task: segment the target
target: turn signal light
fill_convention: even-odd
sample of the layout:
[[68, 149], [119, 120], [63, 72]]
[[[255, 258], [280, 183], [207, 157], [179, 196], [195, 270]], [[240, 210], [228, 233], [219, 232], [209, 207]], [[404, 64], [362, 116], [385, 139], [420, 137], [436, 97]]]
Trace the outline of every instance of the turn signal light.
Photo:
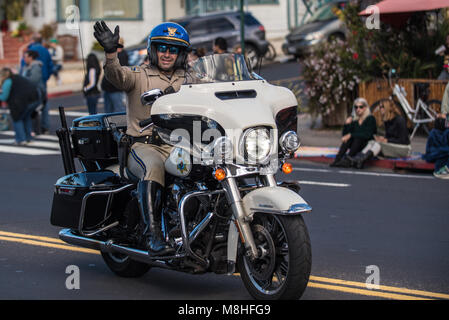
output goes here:
[[221, 181], [225, 179], [226, 178], [226, 174], [225, 170], [221, 169], [220, 167], [219, 169], [215, 170], [214, 175], [215, 179], [219, 181]]
[[282, 167], [282, 171], [284, 174], [288, 174], [292, 173], [293, 169], [292, 165], [289, 163], [284, 163]]

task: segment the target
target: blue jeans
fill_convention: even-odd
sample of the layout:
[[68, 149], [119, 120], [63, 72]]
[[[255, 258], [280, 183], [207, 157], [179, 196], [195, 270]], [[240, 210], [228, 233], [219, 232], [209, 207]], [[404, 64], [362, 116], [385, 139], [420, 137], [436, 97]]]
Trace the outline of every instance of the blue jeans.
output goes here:
[[31, 135], [32, 129], [32, 124], [31, 115], [35, 109], [40, 105], [40, 101], [36, 101], [36, 102], [29, 104], [27, 108], [21, 117], [17, 121], [13, 121], [16, 142], [19, 143], [27, 141], [31, 141], [32, 137]]
[[88, 95], [90, 96], [86, 96], [86, 100], [89, 114], [92, 115], [97, 113], [97, 105], [100, 95]]
[[435, 171], [437, 171], [442, 167], [446, 165], [449, 166], [449, 129], [441, 130], [436, 129], [432, 129], [429, 135], [428, 139], [426, 143], [426, 152], [423, 156], [423, 159], [430, 163], [435, 163]]
[[126, 111], [126, 107], [123, 101], [124, 96], [123, 92], [104, 92], [104, 101], [105, 113], [110, 113]]

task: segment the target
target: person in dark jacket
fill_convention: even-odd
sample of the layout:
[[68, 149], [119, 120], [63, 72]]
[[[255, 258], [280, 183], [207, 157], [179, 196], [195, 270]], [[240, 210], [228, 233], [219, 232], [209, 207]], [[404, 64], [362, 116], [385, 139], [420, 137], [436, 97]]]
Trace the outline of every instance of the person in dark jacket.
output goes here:
[[334, 161], [330, 166], [335, 167], [350, 167], [352, 164], [351, 158], [364, 149], [369, 141], [374, 139], [374, 136], [377, 132], [377, 127], [375, 118], [371, 114], [367, 101], [363, 98], [357, 98], [354, 102], [355, 115], [354, 119], [352, 116], [348, 117], [343, 128], [343, 132], [342, 143]]
[[[49, 132], [50, 126], [49, 108], [48, 104], [47, 91], [47, 82], [51, 76], [53, 72], [54, 67], [52, 59], [49, 50], [42, 45], [42, 35], [38, 34], [33, 35], [32, 43], [28, 46], [27, 50], [36, 51], [38, 54], [38, 60], [42, 62], [42, 78], [44, 86], [45, 92], [42, 98], [43, 102], [43, 108], [41, 112], [41, 120], [40, 127], [41, 133], [45, 134]], [[22, 57], [21, 67], [25, 67], [25, 62]]]
[[366, 147], [354, 157], [352, 158], [353, 166], [361, 170], [366, 162], [366, 161], [380, 154], [387, 158], [402, 158], [410, 156], [411, 152], [411, 146], [406, 122], [405, 118], [401, 116], [399, 112], [394, 106], [392, 101], [385, 101], [379, 106], [382, 119], [385, 130], [385, 136], [374, 136], [374, 140], [369, 141]]
[[11, 70], [7, 68], [0, 69], [0, 82], [1, 88], [0, 101], [4, 101], [7, 102], [14, 125], [16, 145], [24, 145], [31, 141], [32, 138], [31, 133], [32, 128], [31, 115], [32, 113], [40, 103], [40, 92], [32, 82], [26, 78], [19, 75], [14, 75]]
[[[121, 112], [126, 111], [126, 106], [124, 102], [126, 98], [125, 93], [117, 88], [110, 82], [104, 76], [101, 84], [101, 88], [103, 92], [104, 101], [105, 113]], [[128, 63], [129, 58], [127, 52], [121, 48], [117, 49], [118, 54], [118, 58], [121, 66], [129, 66], [129, 61]], [[120, 38], [119, 44], [124, 45], [123, 38]]]
[[86, 72], [87, 71], [84, 81], [84, 87], [83, 89], [87, 104], [88, 108], [89, 114], [97, 114], [97, 104], [100, 97], [100, 92], [98, 88], [99, 80], [101, 74], [101, 70], [100, 65], [98, 59], [95, 54], [92, 53], [87, 56]]

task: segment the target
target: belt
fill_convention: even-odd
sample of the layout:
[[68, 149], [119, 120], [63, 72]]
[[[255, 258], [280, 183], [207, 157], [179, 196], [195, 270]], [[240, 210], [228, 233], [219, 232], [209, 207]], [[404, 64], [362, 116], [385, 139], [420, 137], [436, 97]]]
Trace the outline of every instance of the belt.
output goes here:
[[153, 131], [153, 135], [149, 135], [137, 137], [130, 136], [131, 140], [131, 144], [139, 143], [148, 144], [158, 145], [158, 146], [162, 144], [162, 141], [158, 134]]

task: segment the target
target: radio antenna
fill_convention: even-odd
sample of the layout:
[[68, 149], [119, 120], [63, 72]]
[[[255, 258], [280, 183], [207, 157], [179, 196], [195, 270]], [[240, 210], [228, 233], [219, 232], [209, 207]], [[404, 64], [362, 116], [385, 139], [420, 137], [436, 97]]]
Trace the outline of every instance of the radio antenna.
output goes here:
[[80, 22], [80, 10], [78, 6], [74, 5], [71, 5], [67, 6], [65, 11], [66, 15], [66, 25], [67, 29], [72, 30], [76, 29], [78, 30], [78, 34], [80, 45], [81, 54], [81, 58], [83, 65], [83, 69], [84, 77], [86, 77], [86, 68], [84, 56], [84, 51], [83, 47], [81, 31]]

